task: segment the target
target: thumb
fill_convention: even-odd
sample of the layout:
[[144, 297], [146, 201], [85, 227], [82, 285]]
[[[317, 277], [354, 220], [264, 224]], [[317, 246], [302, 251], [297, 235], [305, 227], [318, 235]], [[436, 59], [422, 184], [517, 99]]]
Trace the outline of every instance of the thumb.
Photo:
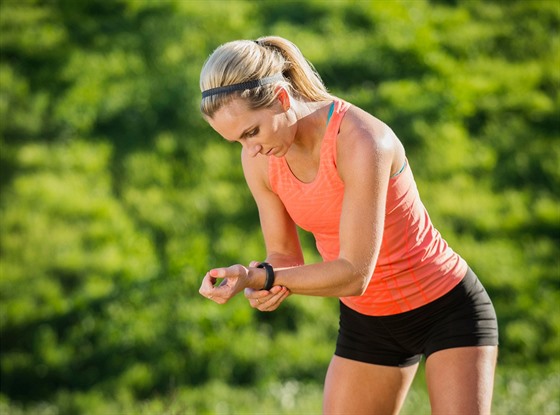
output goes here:
[[223, 268], [215, 268], [217, 269], [212, 269], [208, 272], [210, 276], [214, 277], [215, 278], [224, 278], [225, 276], [225, 269]]
[[228, 267], [215, 268], [209, 271], [210, 276], [217, 279], [222, 279], [226, 280], [239, 278], [247, 274], [247, 268], [240, 264], [236, 264]]
[[244, 290], [244, 294], [246, 298], [250, 299], [256, 290], [255, 290], [251, 288], [245, 288]]

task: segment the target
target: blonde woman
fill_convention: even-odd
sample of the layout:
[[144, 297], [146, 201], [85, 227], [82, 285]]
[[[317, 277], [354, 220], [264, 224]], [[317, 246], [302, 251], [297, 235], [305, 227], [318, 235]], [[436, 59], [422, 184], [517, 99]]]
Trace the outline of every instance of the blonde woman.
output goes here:
[[[426, 357], [426, 377], [433, 414], [490, 414], [498, 339], [496, 315], [490, 299], [480, 282], [462, 257], [453, 251], [432, 224], [419, 196], [403, 145], [388, 126], [370, 114], [328, 93], [318, 74], [293, 43], [283, 38], [270, 36], [253, 41], [241, 40], [227, 43], [216, 49], [203, 66], [200, 82], [202, 92], [201, 111], [211, 127], [227, 141], [240, 143], [243, 169], [248, 185], [257, 204], [267, 253], [266, 261], [246, 267], [238, 264], [210, 270], [203, 279], [199, 293], [221, 305], [243, 290], [251, 306], [262, 311], [273, 311], [290, 295], [331, 296], [340, 298], [340, 327], [335, 352], [326, 374], [323, 408], [325, 414], [397, 414], [401, 408], [422, 356]], [[323, 262], [305, 265], [295, 225], [313, 233]]]

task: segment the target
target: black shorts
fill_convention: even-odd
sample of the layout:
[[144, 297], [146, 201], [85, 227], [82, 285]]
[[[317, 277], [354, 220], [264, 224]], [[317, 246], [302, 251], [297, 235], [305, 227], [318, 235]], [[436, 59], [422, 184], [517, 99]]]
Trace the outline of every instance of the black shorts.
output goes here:
[[380, 365], [405, 367], [419, 362], [422, 355], [428, 356], [433, 353], [445, 349], [461, 347], [498, 345], [498, 330], [496, 314], [489, 296], [473, 271], [469, 269], [462, 281], [448, 293], [430, 303], [413, 310], [395, 315], [381, 316], [370, 316], [359, 313], [340, 303], [340, 326], [335, 355], [353, 360]]

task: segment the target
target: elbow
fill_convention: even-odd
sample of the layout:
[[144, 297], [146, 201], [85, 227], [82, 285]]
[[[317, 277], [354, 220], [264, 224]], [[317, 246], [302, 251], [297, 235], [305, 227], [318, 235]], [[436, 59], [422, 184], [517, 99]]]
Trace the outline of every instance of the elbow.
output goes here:
[[362, 296], [366, 291], [369, 285], [370, 279], [371, 276], [367, 276], [361, 275], [356, 278], [352, 288], [352, 292], [349, 296]]
[[341, 290], [337, 296], [342, 297], [347, 297], [362, 296], [366, 292], [368, 285], [364, 279], [360, 278], [355, 278], [350, 282], [346, 284], [343, 290]]
[[350, 286], [351, 294], [348, 295], [354, 297], [359, 297], [365, 294], [370, 282], [373, 275], [373, 271], [372, 267], [368, 266], [361, 269], [354, 269], [352, 279], [352, 283]]
[[357, 269], [348, 262], [346, 263], [351, 266], [349, 266], [349, 275], [350, 277], [348, 282], [346, 285], [346, 291], [343, 296], [359, 296], [363, 295], [366, 291], [368, 287], [373, 274], [372, 267], [368, 266], [361, 269]]
[[347, 291], [343, 297], [359, 297], [364, 295], [369, 285], [371, 278], [371, 274], [357, 273], [352, 276], [352, 280], [347, 286]]

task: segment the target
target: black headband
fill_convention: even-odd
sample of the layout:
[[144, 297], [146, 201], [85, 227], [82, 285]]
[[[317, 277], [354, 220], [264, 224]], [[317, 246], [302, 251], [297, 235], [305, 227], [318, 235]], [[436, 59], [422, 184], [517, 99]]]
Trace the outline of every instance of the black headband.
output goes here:
[[203, 99], [209, 96], [225, 93], [229, 93], [235, 91], [251, 89], [275, 82], [275, 81], [279, 81], [284, 79], [282, 74], [277, 74], [272, 76], [246, 82], [224, 86], [209, 89], [202, 92], [202, 97]]

